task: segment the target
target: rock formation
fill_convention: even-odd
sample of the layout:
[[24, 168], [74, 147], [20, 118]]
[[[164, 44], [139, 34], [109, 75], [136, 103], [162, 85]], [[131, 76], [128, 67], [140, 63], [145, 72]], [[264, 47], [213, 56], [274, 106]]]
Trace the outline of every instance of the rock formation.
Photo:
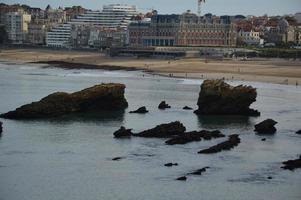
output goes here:
[[125, 85], [121, 84], [110, 83], [104, 84], [96, 85], [92, 87], [76, 92], [70, 94], [63, 92], [57, 92], [49, 95], [37, 102], [33, 102], [33, 103], [22, 106], [13, 111], [0, 115], [0, 117], [12, 119], [27, 119], [40, 118], [53, 117], [60, 116], [65, 114], [74, 113], [93, 111], [114, 110], [120, 110], [126, 108], [128, 104], [124, 96]]
[[228, 140], [213, 146], [207, 149], [202, 150], [197, 153], [202, 154], [207, 154], [216, 153], [220, 152], [224, 150], [229, 150], [233, 148], [239, 144], [240, 143], [240, 139], [238, 135], [236, 134], [234, 134], [229, 136]]
[[172, 107], [170, 106], [164, 101], [163, 101], [159, 104], [158, 108], [160, 109], [164, 109], [162, 110], [167, 109]]
[[132, 132], [131, 130], [133, 129], [126, 129], [125, 127], [121, 126], [120, 129], [119, 129], [113, 133], [114, 137], [117, 138], [121, 138], [130, 137], [132, 136]]
[[205, 167], [200, 169], [199, 169], [193, 172], [188, 174], [189, 175], [202, 175], [202, 173], [207, 172], [205, 171], [211, 167]]
[[149, 112], [144, 105], [143, 107], [141, 107], [134, 111], [130, 111], [129, 113], [136, 113], [141, 114], [148, 113]]
[[125, 157], [116, 157], [112, 158], [112, 161], [118, 161], [124, 158]]
[[222, 80], [205, 80], [201, 86], [201, 90], [199, 94], [199, 98], [197, 104], [199, 108], [195, 112], [196, 114], [201, 115], [238, 115], [257, 116], [261, 114], [256, 110], [250, 109], [249, 107], [252, 103], [256, 101], [257, 94], [256, 89], [250, 86], [242, 86], [242, 85], [234, 87], [226, 83]]
[[255, 132], [257, 132], [259, 134], [273, 134], [278, 130], [274, 127], [277, 123], [277, 122], [271, 119], [266, 119], [268, 120], [264, 120], [264, 121], [259, 123], [255, 125]]
[[169, 145], [182, 144], [186, 144], [191, 142], [200, 141], [203, 139], [206, 140], [211, 140], [212, 138], [216, 138], [225, 137], [225, 135], [221, 134], [221, 132], [217, 130], [215, 131], [211, 131], [204, 130], [197, 132], [198, 131], [187, 132], [183, 134], [179, 135], [176, 136], [166, 141], [165, 143]]
[[2, 134], [3, 130], [3, 125], [2, 127], [3, 124], [0, 120], [0, 136]]
[[178, 121], [174, 122], [172, 122], [167, 124], [163, 124], [159, 125], [154, 128], [147, 130], [141, 132], [137, 134], [133, 134], [134, 136], [143, 137], [147, 137], [164, 138], [168, 138], [173, 136], [182, 134], [184, 133], [186, 129], [184, 125]]
[[185, 106], [184, 105], [183, 110], [192, 110], [192, 108], [187, 106]]
[[301, 135], [301, 130], [300, 130], [295, 133]]
[[299, 159], [294, 160], [290, 160], [283, 162], [284, 166], [282, 167], [281, 168], [289, 170], [293, 170], [299, 168], [301, 168], [301, 157], [300, 155]]
[[177, 180], [182, 181], [186, 181], [187, 179], [187, 177], [185, 176], [183, 176], [176, 179]]
[[167, 167], [178, 166], [178, 163], [167, 163], [163, 165]]

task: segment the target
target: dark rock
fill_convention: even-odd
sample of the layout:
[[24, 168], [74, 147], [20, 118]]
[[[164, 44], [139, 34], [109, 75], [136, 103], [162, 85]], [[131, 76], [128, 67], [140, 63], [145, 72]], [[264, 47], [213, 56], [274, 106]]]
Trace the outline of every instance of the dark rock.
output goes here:
[[133, 129], [126, 129], [125, 127], [121, 126], [120, 129], [119, 129], [113, 133], [114, 137], [117, 138], [131, 137], [133, 133], [132, 132], [131, 130]]
[[199, 133], [202, 139], [203, 138], [205, 140], [210, 140], [214, 138], [218, 138], [225, 137], [224, 133], [223, 135], [219, 130], [210, 131], [204, 130], [200, 131]]
[[297, 134], [301, 134], [301, 130], [300, 130], [295, 133]]
[[294, 160], [290, 160], [283, 162], [284, 166], [280, 167], [284, 169], [293, 171], [294, 169], [301, 168], [301, 157], [300, 155], [299, 159]]
[[207, 149], [202, 150], [197, 153], [202, 154], [207, 154], [216, 153], [220, 152], [224, 150], [229, 150], [233, 148], [239, 144], [240, 142], [240, 140], [239, 135], [235, 134], [229, 136], [228, 140], [213, 146]]
[[185, 176], [183, 176], [176, 179], [177, 180], [182, 181], [186, 181], [187, 179], [187, 177]]
[[200, 169], [199, 169], [193, 172], [188, 174], [189, 175], [202, 175], [203, 172], [207, 172], [205, 171], [211, 167], [205, 167]]
[[147, 130], [141, 132], [137, 134], [133, 134], [134, 136], [143, 137], [149, 137], [162, 138], [166, 138], [171, 137], [177, 135], [183, 134], [184, 133], [186, 129], [184, 125], [178, 121], [174, 122], [172, 122], [167, 124], [163, 124], [159, 125], [154, 128]]
[[187, 106], [183, 107], [183, 110], [192, 110], [192, 108]]
[[270, 176], [268, 177], [266, 178], [270, 180], [273, 178]]
[[264, 139], [261, 139], [261, 141], [266, 141], [266, 138], [262, 138]]
[[113, 161], [118, 161], [124, 158], [125, 157], [116, 157], [111, 160]]
[[92, 87], [76, 92], [70, 94], [62, 92], [53, 93], [37, 102], [33, 102], [33, 103], [22, 106], [13, 111], [0, 115], [0, 117], [12, 119], [24, 119], [43, 118], [60, 116], [65, 114], [76, 113], [88, 112], [92, 111], [117, 110], [125, 109], [128, 105], [128, 104], [124, 96], [125, 85], [121, 84], [110, 83], [104, 84], [96, 85]]
[[259, 134], [273, 134], [278, 130], [274, 127], [277, 123], [277, 122], [271, 119], [267, 119], [262, 122], [255, 125], [255, 132], [257, 132]]
[[163, 165], [167, 167], [178, 166], [178, 163], [167, 163]]
[[144, 105], [143, 107], [141, 107], [134, 111], [130, 111], [129, 113], [137, 113], [141, 114], [148, 113], [149, 112]]
[[172, 107], [170, 106], [164, 101], [163, 101], [159, 104], [158, 108], [160, 109], [164, 109], [162, 110], [167, 109]]
[[0, 135], [3, 131], [3, 125], [2, 127], [3, 124], [0, 120]]
[[212, 138], [216, 138], [225, 137], [225, 135], [221, 134], [221, 132], [217, 130], [215, 131], [211, 131], [204, 130], [197, 132], [198, 131], [189, 132], [183, 133], [185, 134], [178, 135], [169, 140], [168, 139], [165, 143], [169, 145], [182, 144], [186, 144], [191, 142], [200, 141], [202, 140], [200, 139], [211, 140]]
[[242, 85], [234, 87], [226, 83], [222, 80], [205, 80], [201, 86], [201, 90], [199, 94], [199, 98], [197, 104], [199, 108], [195, 112], [196, 114], [201, 115], [241, 115], [254, 116], [258, 116], [261, 114], [256, 110], [250, 109], [249, 107], [252, 103], [256, 101], [257, 94], [256, 89], [250, 86], [242, 86]]

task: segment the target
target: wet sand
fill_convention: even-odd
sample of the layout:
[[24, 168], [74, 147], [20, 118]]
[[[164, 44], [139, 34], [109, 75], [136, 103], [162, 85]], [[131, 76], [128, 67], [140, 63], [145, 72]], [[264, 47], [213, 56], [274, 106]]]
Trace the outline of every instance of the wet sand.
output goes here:
[[[196, 79], [203, 78], [211, 79], [216, 78], [222, 78], [230, 80], [237, 80], [263, 82], [282, 84], [288, 84], [292, 85], [301, 84], [301, 61], [278, 59], [266, 59], [262, 58], [244, 61], [238, 60], [225, 60], [221, 61], [217, 60], [208, 60], [197, 58], [185, 58], [176, 60], [158, 59], [118, 57], [110, 58], [99, 52], [90, 52], [70, 51], [39, 49], [2, 49], [0, 52], [0, 61], [5, 62], [24, 63], [41, 62], [48, 63], [56, 67], [63, 67], [63, 64], [67, 64], [67, 68], [83, 68], [96, 69], [117, 70], [121, 69], [128, 70], [146, 70], [152, 73], [165, 76], [196, 78]], [[54, 61], [57, 62], [56, 65], [50, 63]]]

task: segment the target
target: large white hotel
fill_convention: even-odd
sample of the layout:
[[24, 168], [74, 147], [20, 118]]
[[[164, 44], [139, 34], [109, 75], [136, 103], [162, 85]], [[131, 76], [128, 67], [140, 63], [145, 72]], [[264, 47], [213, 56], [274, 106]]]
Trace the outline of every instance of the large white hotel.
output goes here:
[[125, 5], [121, 4], [112, 4], [103, 6], [103, 11], [87, 11], [84, 15], [80, 15], [73, 19], [69, 22], [64, 24], [59, 24], [46, 34], [46, 45], [54, 47], [64, 47], [68, 48], [70, 43], [71, 29], [71, 25], [91, 25], [106, 28], [122, 28], [126, 29], [126, 28], [130, 22], [132, 17], [137, 14], [136, 6]]

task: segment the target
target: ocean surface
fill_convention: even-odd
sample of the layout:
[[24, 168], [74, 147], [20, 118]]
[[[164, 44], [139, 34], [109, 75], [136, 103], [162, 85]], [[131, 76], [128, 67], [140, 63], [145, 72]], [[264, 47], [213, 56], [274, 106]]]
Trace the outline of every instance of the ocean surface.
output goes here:
[[[258, 88], [258, 98], [252, 107], [262, 112], [261, 117], [198, 117], [191, 111], [182, 110], [183, 105], [195, 108], [202, 80], [195, 80], [159, 77], [139, 72], [88, 70], [68, 70], [53, 68], [42, 68], [36, 65], [18, 65], [0, 62], [0, 113], [12, 110], [24, 104], [39, 100], [46, 95], [58, 91], [74, 92], [104, 82], [116, 82], [126, 84], [125, 96], [130, 105], [124, 112], [75, 115], [46, 120], [3, 120], [4, 131], [0, 141], [0, 200], [153, 200], [214, 200], [218, 199], [229, 200], [301, 200], [301, 170], [289, 171], [281, 169], [281, 162], [290, 159], [296, 159], [301, 153], [301, 136], [294, 133], [301, 128], [301, 87], [273, 84], [231, 81], [231, 85], [248, 84]], [[198, 151], [225, 140], [226, 138], [191, 143], [184, 145], [167, 146], [162, 139], [133, 138], [129, 139], [113, 139], [113, 133], [122, 125], [136, 132], [151, 128], [159, 124], [170, 122], [180, 120], [186, 127], [188, 131], [206, 129], [219, 129], [225, 134], [240, 134], [241, 144], [232, 150], [210, 155], [199, 155]], [[254, 133], [254, 124], [270, 117], [279, 122], [276, 126], [278, 130], [274, 136], [259, 136]], [[207, 166], [211, 167], [201, 176], [189, 176], [186, 182], [176, 181], [175, 179], [188, 173]], [[141, 106], [146, 106], [150, 113], [143, 115], [127, 113]], [[165, 99], [173, 108], [163, 111], [157, 109], [158, 104]], [[169, 162], [177, 162], [179, 166], [168, 168], [163, 165]], [[119, 161], [111, 161], [115, 157], [125, 157]], [[265, 142], [260, 140], [266, 138]]]

